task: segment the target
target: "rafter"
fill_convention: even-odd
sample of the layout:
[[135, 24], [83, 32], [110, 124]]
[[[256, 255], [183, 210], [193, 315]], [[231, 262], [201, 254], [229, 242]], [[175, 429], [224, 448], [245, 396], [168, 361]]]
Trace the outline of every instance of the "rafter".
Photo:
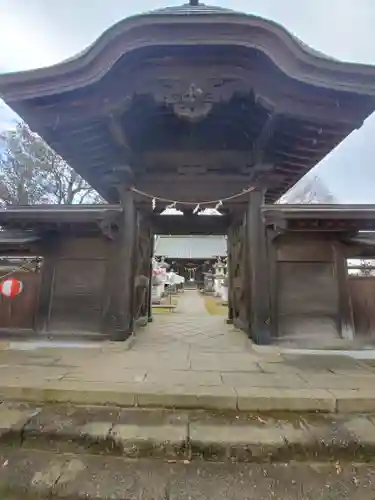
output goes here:
[[108, 128], [118, 147], [125, 151], [130, 151], [130, 147], [123, 129], [118, 115], [110, 114], [108, 121]]
[[276, 130], [280, 117], [278, 113], [272, 112], [268, 117], [255, 141], [253, 145], [252, 152], [252, 165], [255, 167], [264, 163], [266, 149], [270, 142]]

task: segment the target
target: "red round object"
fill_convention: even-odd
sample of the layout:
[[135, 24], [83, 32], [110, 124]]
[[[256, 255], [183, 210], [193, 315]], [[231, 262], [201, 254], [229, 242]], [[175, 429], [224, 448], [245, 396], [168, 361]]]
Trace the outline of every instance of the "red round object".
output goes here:
[[14, 298], [15, 297], [21, 293], [23, 289], [23, 283], [20, 281], [16, 279], [12, 278], [8, 278], [0, 283], [0, 292], [5, 296], [10, 298]]

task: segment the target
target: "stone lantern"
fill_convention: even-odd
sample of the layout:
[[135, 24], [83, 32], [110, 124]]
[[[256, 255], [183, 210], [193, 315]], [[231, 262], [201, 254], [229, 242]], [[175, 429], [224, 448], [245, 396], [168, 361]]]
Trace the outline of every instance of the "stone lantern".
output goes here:
[[222, 288], [224, 284], [224, 280], [226, 276], [226, 264], [219, 255], [216, 262], [214, 265], [215, 273], [214, 282], [214, 286], [215, 296], [220, 297], [222, 297]]
[[209, 271], [204, 273], [204, 292], [210, 294], [214, 294], [215, 290], [215, 277], [214, 273], [210, 270]]

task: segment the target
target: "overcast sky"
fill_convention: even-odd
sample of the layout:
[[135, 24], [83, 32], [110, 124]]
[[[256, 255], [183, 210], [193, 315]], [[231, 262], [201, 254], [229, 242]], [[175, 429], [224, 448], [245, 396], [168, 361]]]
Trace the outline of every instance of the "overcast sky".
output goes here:
[[[116, 22], [127, 16], [165, 6], [162, 0], [140, 0], [133, 2], [122, 0], [0, 0], [0, 72], [16, 71], [50, 65], [75, 54], [91, 43], [106, 29]], [[206, 2], [268, 18], [280, 23], [312, 47], [342, 60], [375, 64], [375, 0], [218, 0], [214, 2]], [[353, 134], [314, 170], [328, 184], [331, 190], [341, 201], [349, 203], [375, 203], [375, 116], [372, 116], [361, 129]], [[5, 106], [0, 103], [0, 128], [8, 127], [12, 117]], [[180, 5], [183, 1], [170, 0], [166, 5]]]

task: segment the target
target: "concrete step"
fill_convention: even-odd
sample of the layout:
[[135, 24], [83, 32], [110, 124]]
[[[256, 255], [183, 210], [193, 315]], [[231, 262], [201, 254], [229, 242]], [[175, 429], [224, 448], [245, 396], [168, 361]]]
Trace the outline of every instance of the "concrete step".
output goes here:
[[310, 460], [328, 461], [337, 460], [367, 460], [375, 454], [375, 415], [286, 414], [253, 414], [219, 413], [200, 411], [182, 411], [127, 409], [111, 407], [99, 407], [51, 405], [37, 407], [21, 403], [2, 403], [0, 407], [0, 446], [26, 449], [54, 451], [58, 453], [86, 453], [125, 457], [129, 459], [152, 458], [171, 460], [238, 462], [262, 463], [271, 461]]
[[251, 499], [258, 500], [329, 500], [336, 499], [373, 500], [375, 493], [375, 466], [367, 464], [343, 464], [339, 462], [320, 464], [301, 463], [277, 464], [243, 464], [182, 461], [173, 463], [159, 460], [130, 460], [119, 457], [79, 454], [56, 454], [49, 451], [14, 449], [0, 450], [0, 499], [5, 500], [38, 500], [44, 499], [87, 500], [245, 500]]

